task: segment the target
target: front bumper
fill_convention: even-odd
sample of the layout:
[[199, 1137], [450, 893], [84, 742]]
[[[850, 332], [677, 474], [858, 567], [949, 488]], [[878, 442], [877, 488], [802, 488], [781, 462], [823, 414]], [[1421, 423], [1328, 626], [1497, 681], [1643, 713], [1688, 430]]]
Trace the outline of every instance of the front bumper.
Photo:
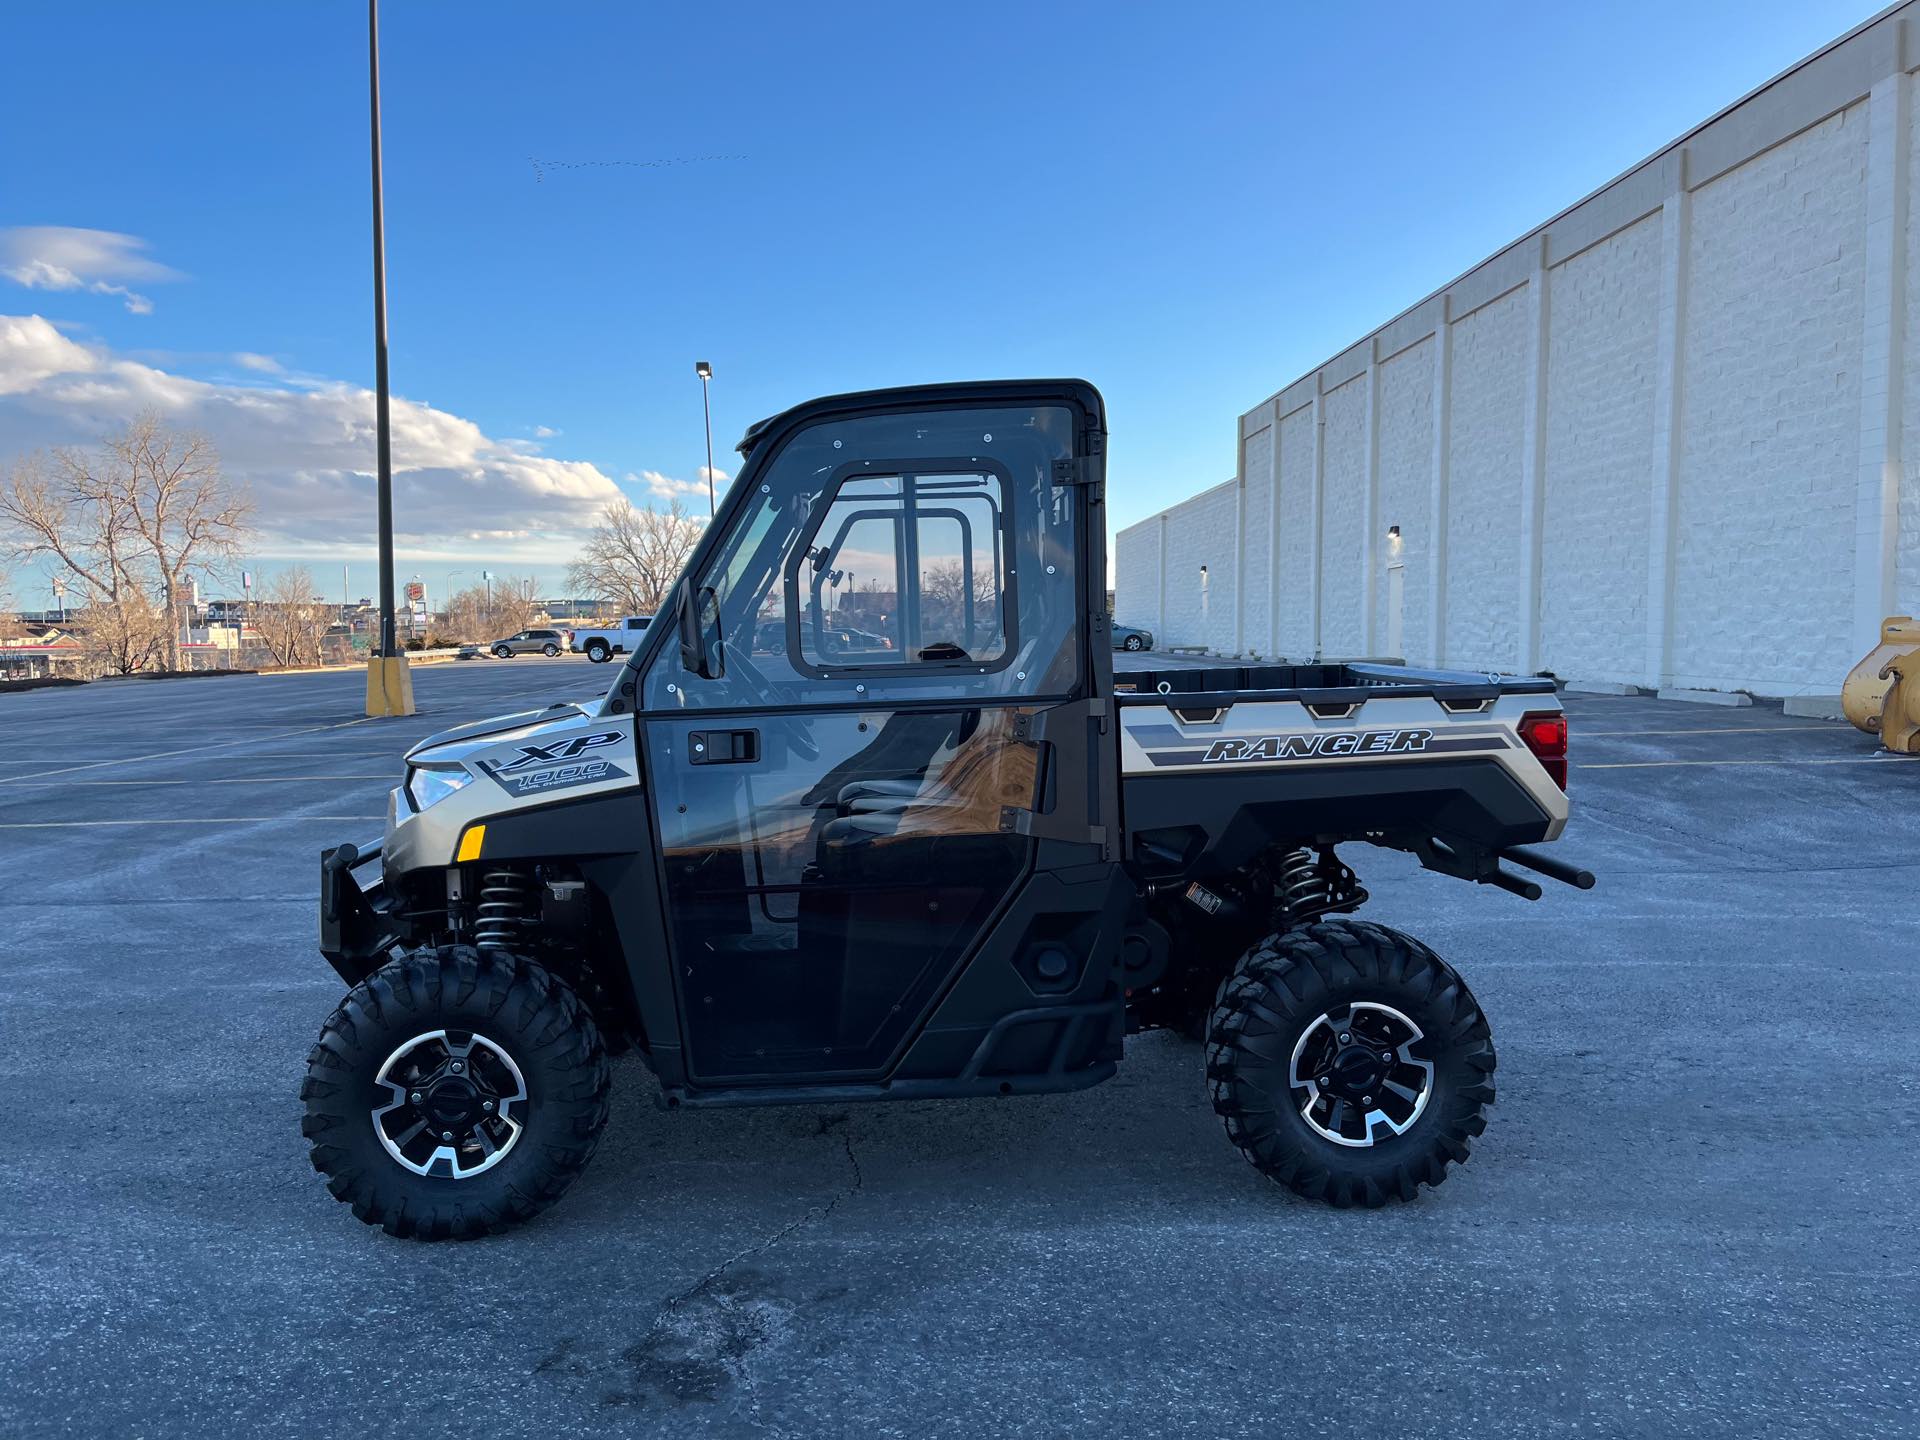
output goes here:
[[383, 872], [367, 886], [352, 872], [382, 859], [382, 846], [376, 843], [365, 849], [346, 843], [323, 852], [321, 863], [318, 927], [320, 952], [349, 985], [357, 984], [382, 963], [388, 951], [404, 937], [392, 910], [394, 898], [387, 893]]

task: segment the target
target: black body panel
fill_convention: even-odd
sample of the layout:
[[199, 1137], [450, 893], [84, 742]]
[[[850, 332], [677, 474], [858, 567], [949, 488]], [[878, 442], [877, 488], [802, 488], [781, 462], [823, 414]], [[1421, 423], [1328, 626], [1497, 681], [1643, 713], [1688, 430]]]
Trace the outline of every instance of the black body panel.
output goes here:
[[[1186, 850], [1187, 873], [1210, 874], [1236, 870], [1276, 843], [1296, 844], [1322, 837], [1343, 839], [1378, 833], [1418, 838], [1435, 837], [1476, 850], [1495, 851], [1544, 839], [1551, 821], [1525, 789], [1496, 759], [1477, 758], [1417, 760], [1291, 767], [1283, 771], [1184, 772], [1127, 777], [1124, 785], [1129, 857], [1141, 863], [1145, 848], [1167, 851], [1169, 833], [1192, 832], [1204, 840]], [[1365, 831], [1355, 831], [1356, 817], [1364, 819]]]

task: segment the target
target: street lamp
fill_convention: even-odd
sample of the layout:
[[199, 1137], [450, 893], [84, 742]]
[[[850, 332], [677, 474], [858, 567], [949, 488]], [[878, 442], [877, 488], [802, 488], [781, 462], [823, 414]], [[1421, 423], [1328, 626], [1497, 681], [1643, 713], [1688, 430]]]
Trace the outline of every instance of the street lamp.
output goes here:
[[380, 625], [378, 637], [369, 659], [366, 711], [369, 716], [402, 716], [416, 713], [405, 656], [397, 642], [394, 597], [393, 517], [381, 137], [378, 50], [378, 0], [369, 0], [368, 15], [374, 317], [377, 500]]
[[699, 359], [696, 363], [696, 374], [702, 380], [703, 398], [703, 412], [705, 423], [707, 464], [706, 471], [710, 502], [710, 519], [715, 513], [717, 508], [715, 496], [711, 431], [710, 396], [710, 384], [712, 369], [708, 361]]

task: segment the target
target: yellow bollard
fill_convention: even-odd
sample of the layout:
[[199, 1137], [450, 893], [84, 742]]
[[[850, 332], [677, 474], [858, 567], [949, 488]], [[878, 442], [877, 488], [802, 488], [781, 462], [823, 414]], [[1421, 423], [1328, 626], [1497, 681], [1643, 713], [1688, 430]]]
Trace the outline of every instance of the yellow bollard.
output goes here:
[[1884, 620], [1879, 644], [1851, 670], [1842, 686], [1842, 708], [1848, 720], [1863, 731], [1880, 735], [1887, 749], [1920, 754], [1920, 625], [1911, 616], [1894, 616]]
[[382, 656], [376, 654], [369, 657], [367, 676], [365, 713], [370, 717], [383, 716], [409, 716], [416, 713], [410, 673], [406, 655]]

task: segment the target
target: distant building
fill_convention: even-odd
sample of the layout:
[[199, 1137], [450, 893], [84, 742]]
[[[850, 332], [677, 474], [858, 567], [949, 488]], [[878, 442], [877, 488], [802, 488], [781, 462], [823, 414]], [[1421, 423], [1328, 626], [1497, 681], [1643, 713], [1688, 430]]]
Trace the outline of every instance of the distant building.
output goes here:
[[64, 628], [29, 621], [25, 616], [17, 622], [0, 615], [0, 680], [34, 679], [65, 674], [79, 676], [84, 667], [85, 651], [80, 638]]

